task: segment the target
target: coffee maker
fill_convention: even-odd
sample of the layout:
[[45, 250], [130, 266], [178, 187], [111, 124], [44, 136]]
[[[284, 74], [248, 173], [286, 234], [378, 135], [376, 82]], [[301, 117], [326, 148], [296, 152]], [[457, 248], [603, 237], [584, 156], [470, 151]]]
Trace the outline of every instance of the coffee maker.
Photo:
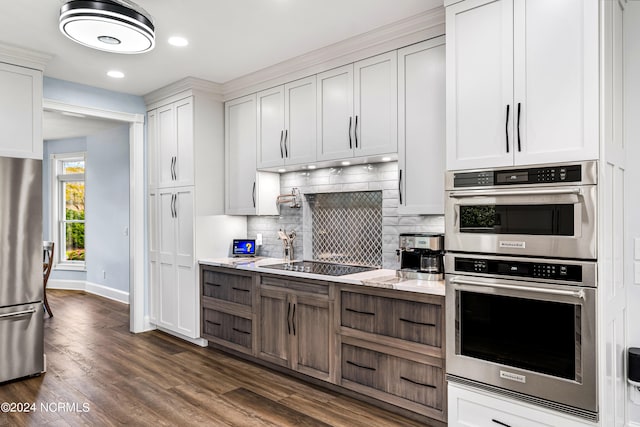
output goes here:
[[404, 233], [399, 235], [399, 249], [396, 251], [400, 259], [400, 273], [403, 277], [427, 280], [444, 280], [443, 262], [444, 248], [444, 234], [418, 233]]

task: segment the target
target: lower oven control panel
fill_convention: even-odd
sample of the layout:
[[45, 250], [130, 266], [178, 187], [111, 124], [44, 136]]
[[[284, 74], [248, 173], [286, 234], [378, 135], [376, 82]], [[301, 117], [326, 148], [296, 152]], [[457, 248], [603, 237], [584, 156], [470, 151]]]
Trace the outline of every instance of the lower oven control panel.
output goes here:
[[533, 262], [507, 260], [501, 259], [488, 259], [459, 257], [455, 257], [455, 271], [496, 275], [499, 276], [510, 276], [556, 280], [578, 282], [582, 282], [582, 265], [555, 263]]

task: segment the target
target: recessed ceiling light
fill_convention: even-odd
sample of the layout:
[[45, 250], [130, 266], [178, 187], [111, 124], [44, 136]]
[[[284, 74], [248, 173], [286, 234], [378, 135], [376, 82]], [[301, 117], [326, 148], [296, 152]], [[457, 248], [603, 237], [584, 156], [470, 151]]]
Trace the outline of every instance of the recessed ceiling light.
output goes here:
[[316, 169], [316, 166], [314, 165], [310, 165], [309, 164], [308, 169]]
[[120, 79], [125, 77], [124, 73], [120, 71], [115, 70], [111, 70], [107, 72], [107, 75], [112, 78]]
[[350, 165], [350, 162], [349, 161], [344, 161], [340, 163], [344, 166], [346, 166]]
[[279, 173], [283, 173], [286, 172], [286, 169], [281, 169], [283, 168], [279, 169], [278, 170]]
[[381, 161], [386, 162], [390, 161], [392, 159], [389, 157], [382, 157]]
[[174, 46], [179, 47], [183, 47], [188, 45], [189, 43], [187, 39], [183, 37], [175, 36], [168, 38], [168, 43]]
[[147, 52], [153, 49], [155, 44], [155, 39], [153, 19], [145, 10], [128, 0], [69, 0], [61, 6], [59, 20], [59, 29], [65, 36], [78, 43], [88, 47], [109, 52], [131, 54]]

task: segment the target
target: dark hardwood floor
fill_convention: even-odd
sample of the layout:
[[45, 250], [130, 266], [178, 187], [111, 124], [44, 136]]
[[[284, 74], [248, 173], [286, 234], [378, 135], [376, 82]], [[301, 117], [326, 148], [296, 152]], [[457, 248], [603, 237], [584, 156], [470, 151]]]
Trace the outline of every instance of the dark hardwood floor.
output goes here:
[[47, 356], [47, 373], [41, 376], [0, 385], [0, 402], [27, 403], [35, 411], [28, 413], [0, 413], [0, 426], [64, 426], [157, 425], [178, 426], [195, 425], [218, 426], [417, 426], [422, 424], [340, 394], [314, 386], [211, 349], [198, 347], [157, 331], [134, 335], [128, 332], [128, 306], [81, 292], [49, 290], [48, 295], [55, 317], [45, 316], [45, 349]]

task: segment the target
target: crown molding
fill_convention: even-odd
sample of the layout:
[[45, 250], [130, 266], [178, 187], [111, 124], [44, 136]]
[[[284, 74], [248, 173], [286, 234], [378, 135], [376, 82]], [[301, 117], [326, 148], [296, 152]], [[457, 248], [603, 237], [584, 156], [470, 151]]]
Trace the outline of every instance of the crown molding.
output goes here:
[[287, 60], [227, 82], [221, 85], [222, 93], [225, 100], [233, 99], [238, 97], [305, 77], [333, 68], [403, 47], [445, 34], [445, 8], [441, 6], [430, 10], [333, 44]]
[[0, 43], [0, 62], [2, 62], [25, 67], [41, 71], [44, 71], [47, 64], [53, 57], [52, 55], [42, 52], [26, 49], [18, 46], [2, 43]]
[[222, 101], [222, 89], [221, 84], [193, 77], [187, 77], [185, 78], [153, 91], [143, 96], [146, 105], [149, 106], [180, 93], [186, 92], [185, 95], [193, 94], [194, 91], [206, 93]]

